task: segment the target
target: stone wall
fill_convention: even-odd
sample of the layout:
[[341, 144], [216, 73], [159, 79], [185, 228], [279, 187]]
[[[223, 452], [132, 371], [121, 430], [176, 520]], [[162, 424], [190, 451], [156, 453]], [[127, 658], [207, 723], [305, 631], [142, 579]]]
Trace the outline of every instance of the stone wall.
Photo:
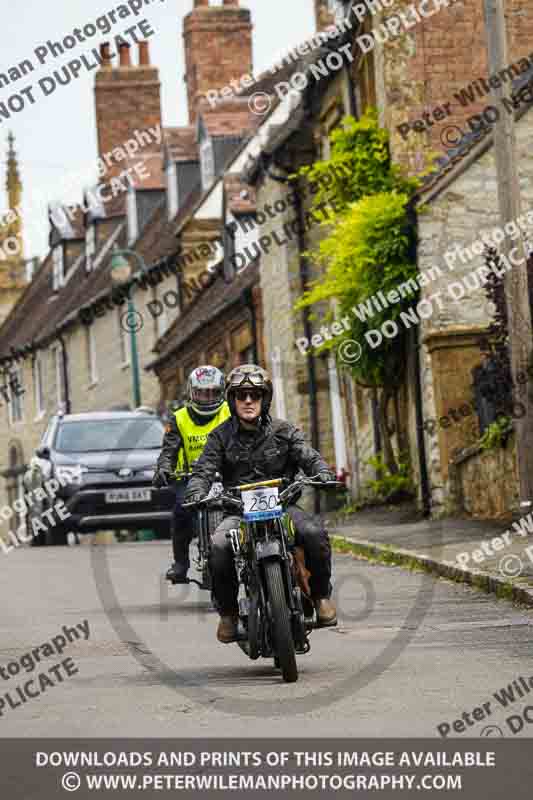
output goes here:
[[[472, 368], [482, 361], [478, 345], [479, 337], [491, 322], [493, 309], [479, 280], [474, 275], [484, 265], [483, 256], [466, 252], [479, 237], [499, 226], [496, 171], [492, 146], [476, 158], [472, 157], [455, 179], [428, 203], [427, 212], [419, 216], [419, 270], [433, 269], [434, 280], [421, 289], [421, 297], [428, 299], [437, 292], [440, 299], [431, 301], [432, 314], [420, 323], [423, 344], [422, 353], [422, 378], [424, 402], [424, 418], [439, 419], [447, 416], [448, 410], [472, 402]], [[476, 418], [470, 417], [465, 424], [441, 424], [431, 433], [425, 433], [435, 514], [445, 509], [449, 488], [447, 484], [448, 462], [453, 450], [473, 444], [477, 437]], [[533, 128], [533, 111], [528, 111], [516, 125], [518, 159], [522, 196], [522, 210], [525, 215], [533, 207], [533, 162], [530, 145]], [[445, 255], [457, 246], [463, 249], [463, 254], [445, 261]]]
[[484, 518], [496, 518], [509, 517], [512, 509], [516, 508], [519, 500], [518, 483], [518, 474], [514, 436], [508, 442], [506, 447], [483, 451], [476, 447], [472, 447], [452, 461], [450, 472], [452, 477], [451, 486], [453, 494], [450, 499], [450, 509], [459, 512], [464, 511], [475, 517]]

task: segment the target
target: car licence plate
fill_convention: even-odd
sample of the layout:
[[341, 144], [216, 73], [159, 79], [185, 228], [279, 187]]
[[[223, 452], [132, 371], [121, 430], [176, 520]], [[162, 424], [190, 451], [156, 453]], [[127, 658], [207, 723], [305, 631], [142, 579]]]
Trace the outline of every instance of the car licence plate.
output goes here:
[[246, 490], [242, 492], [242, 498], [244, 505], [244, 520], [254, 521], [279, 517], [282, 515], [282, 508], [279, 504], [278, 491], [278, 487], [265, 487], [252, 490]]
[[151, 501], [151, 489], [121, 489], [119, 490], [113, 490], [105, 493], [105, 502], [108, 503], [135, 502], [147, 502]]

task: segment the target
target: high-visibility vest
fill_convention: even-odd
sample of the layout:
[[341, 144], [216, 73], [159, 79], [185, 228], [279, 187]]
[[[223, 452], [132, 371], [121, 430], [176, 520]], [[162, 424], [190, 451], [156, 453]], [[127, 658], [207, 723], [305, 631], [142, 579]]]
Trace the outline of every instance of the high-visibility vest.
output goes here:
[[183, 441], [183, 446], [180, 450], [175, 473], [179, 479], [191, 469], [193, 464], [200, 456], [205, 446], [209, 434], [232, 415], [228, 405], [225, 401], [215, 416], [204, 425], [196, 424], [189, 414], [187, 407], [182, 408], [175, 412], [176, 423]]

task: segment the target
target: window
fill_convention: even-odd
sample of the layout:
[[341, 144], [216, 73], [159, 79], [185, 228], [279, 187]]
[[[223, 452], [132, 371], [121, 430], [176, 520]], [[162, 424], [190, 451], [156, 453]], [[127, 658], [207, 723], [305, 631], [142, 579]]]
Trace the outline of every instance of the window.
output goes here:
[[15, 368], [9, 371], [8, 380], [8, 393], [9, 399], [8, 403], [10, 424], [21, 422], [23, 419], [23, 405], [22, 403], [24, 390], [23, 387], [22, 372], [20, 368]]
[[64, 265], [64, 258], [63, 245], [59, 244], [53, 248], [52, 254], [53, 260], [53, 291], [58, 291], [65, 284]]
[[96, 349], [94, 331], [94, 325], [86, 326], [85, 330], [86, 346], [86, 357], [87, 371], [89, 379], [89, 386], [95, 385], [98, 381], [96, 357]]
[[37, 356], [34, 362], [33, 367], [34, 398], [36, 413], [36, 418], [39, 419], [44, 415], [46, 410], [45, 406], [43, 374], [43, 363], [41, 357]]
[[214, 179], [215, 175], [215, 170], [213, 150], [212, 142], [209, 138], [205, 138], [202, 143], [200, 149], [202, 184], [203, 189], [206, 190], [210, 186]]
[[54, 365], [56, 385], [56, 395], [58, 408], [63, 408], [65, 411], [66, 400], [65, 381], [65, 377], [62, 352], [61, 346], [58, 346], [53, 349]]
[[168, 216], [168, 220], [171, 221], [177, 213], [179, 208], [178, 187], [176, 165], [172, 160], [167, 167], [167, 196]]
[[86, 271], [89, 272], [93, 269], [93, 260], [96, 250], [96, 230], [95, 225], [90, 225], [86, 232]]
[[129, 339], [129, 334], [125, 329], [124, 325], [123, 310], [119, 307], [117, 310], [117, 316], [119, 337], [119, 341], [121, 364], [124, 367], [130, 364]]

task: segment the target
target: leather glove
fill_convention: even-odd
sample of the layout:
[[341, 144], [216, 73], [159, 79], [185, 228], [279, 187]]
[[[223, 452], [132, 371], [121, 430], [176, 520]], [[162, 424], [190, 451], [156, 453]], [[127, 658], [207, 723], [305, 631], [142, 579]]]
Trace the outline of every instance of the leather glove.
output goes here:
[[332, 473], [328, 471], [323, 471], [318, 474], [319, 480], [323, 483], [327, 483], [329, 482], [336, 481], [336, 476]]
[[163, 470], [156, 470], [152, 480], [152, 484], [155, 488], [159, 488], [168, 487], [169, 483], [170, 475], [167, 471]]
[[206, 497], [206, 495], [200, 492], [198, 492], [186, 497], [185, 498], [185, 502], [188, 503], [196, 504], [198, 503]]

